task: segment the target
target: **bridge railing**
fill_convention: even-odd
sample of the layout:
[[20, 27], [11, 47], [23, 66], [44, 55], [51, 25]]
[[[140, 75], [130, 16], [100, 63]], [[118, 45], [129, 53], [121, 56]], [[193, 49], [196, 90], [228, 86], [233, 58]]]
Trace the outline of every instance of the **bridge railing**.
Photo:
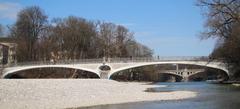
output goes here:
[[125, 63], [132, 62], [154, 62], [169, 61], [208, 61], [209, 59], [208, 57], [198, 56], [200, 57], [192, 56], [173, 56], [175, 57], [170, 56], [168, 57], [140, 57], [124, 58], [109, 58], [107, 61], [107, 62], [112, 63], [117, 63], [121, 62]]
[[173, 56], [175, 57], [170, 56], [168, 57], [140, 57], [122, 58], [111, 58], [103, 59], [105, 58], [91, 59], [87, 59], [69, 60], [60, 60], [53, 62], [55, 61], [40, 61], [24, 62], [12, 64], [9, 65], [9, 67], [14, 66], [18, 66], [35, 65], [46, 65], [63, 64], [79, 64], [102, 63], [122, 63], [139, 62], [153, 62], [170, 61], [207, 61], [209, 60], [208, 57], [200, 56], [199, 57], [193, 56]]
[[19, 66], [34, 65], [48, 65], [63, 64], [79, 64], [83, 63], [81, 64], [96, 63], [102, 63], [103, 61], [103, 59], [99, 59], [101, 58], [97, 59], [86, 59], [70, 60], [66, 60], [50, 61], [39, 61], [23, 62], [11, 64], [7, 65], [10, 67], [15, 66]]

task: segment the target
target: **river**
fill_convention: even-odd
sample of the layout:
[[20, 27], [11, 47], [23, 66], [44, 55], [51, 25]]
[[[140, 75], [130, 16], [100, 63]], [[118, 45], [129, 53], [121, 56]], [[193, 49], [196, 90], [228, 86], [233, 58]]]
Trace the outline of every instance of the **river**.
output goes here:
[[151, 92], [148, 93], [157, 93], [167, 91], [184, 91], [182, 90], [193, 91], [198, 92], [198, 96], [193, 98], [181, 100], [169, 101], [160, 101], [146, 102], [134, 103], [120, 104], [106, 105], [98, 106], [83, 108], [78, 108], [81, 109], [239, 109], [240, 107], [240, 87], [231, 85], [215, 84], [209, 84], [205, 82], [179, 82], [175, 83], [157, 83], [155, 84], [162, 85], [167, 85], [167, 87], [165, 88], [159, 88], [151, 89], [147, 90]]

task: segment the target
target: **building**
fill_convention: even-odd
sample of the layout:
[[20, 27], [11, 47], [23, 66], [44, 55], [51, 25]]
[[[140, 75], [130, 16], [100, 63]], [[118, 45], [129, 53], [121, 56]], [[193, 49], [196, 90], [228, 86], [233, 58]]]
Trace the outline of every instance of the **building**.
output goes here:
[[13, 39], [9, 38], [1, 37], [0, 40], [0, 61], [1, 65], [6, 65], [14, 63], [16, 63], [16, 49], [17, 45], [14, 41]]

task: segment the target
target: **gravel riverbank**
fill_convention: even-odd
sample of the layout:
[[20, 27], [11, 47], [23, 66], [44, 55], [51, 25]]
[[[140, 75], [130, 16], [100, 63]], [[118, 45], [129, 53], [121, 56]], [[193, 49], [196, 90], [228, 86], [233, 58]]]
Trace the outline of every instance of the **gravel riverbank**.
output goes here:
[[164, 88], [165, 86], [154, 85], [150, 85], [145, 83], [139, 83], [117, 82], [112, 80], [94, 79], [0, 79], [0, 108], [3, 109], [59, 109], [77, 107], [81, 107], [99, 105], [110, 104], [125, 103], [132, 102], [164, 100], [176, 100], [190, 98], [198, 95], [194, 92], [186, 91], [162, 92], [155, 93], [149, 92], [145, 92], [146, 88], [160, 87]]

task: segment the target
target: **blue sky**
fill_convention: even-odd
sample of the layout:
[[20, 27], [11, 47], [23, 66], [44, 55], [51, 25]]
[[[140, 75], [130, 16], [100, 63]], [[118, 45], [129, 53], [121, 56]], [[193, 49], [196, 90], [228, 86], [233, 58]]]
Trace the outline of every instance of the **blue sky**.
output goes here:
[[137, 41], [146, 45], [154, 50], [155, 55], [164, 56], [206, 56], [210, 54], [214, 47], [215, 39], [201, 40], [198, 36], [203, 29], [204, 22], [204, 18], [201, 14], [201, 10], [195, 5], [196, 1], [194, 0], [0, 0], [0, 24], [7, 25], [13, 24], [16, 19], [16, 15], [18, 11], [27, 6], [37, 5], [41, 7], [49, 17], [50, 20], [56, 17], [66, 17], [72, 15], [81, 17], [92, 20], [99, 20], [123, 25], [129, 28], [133, 32], [135, 33], [135, 38]]

